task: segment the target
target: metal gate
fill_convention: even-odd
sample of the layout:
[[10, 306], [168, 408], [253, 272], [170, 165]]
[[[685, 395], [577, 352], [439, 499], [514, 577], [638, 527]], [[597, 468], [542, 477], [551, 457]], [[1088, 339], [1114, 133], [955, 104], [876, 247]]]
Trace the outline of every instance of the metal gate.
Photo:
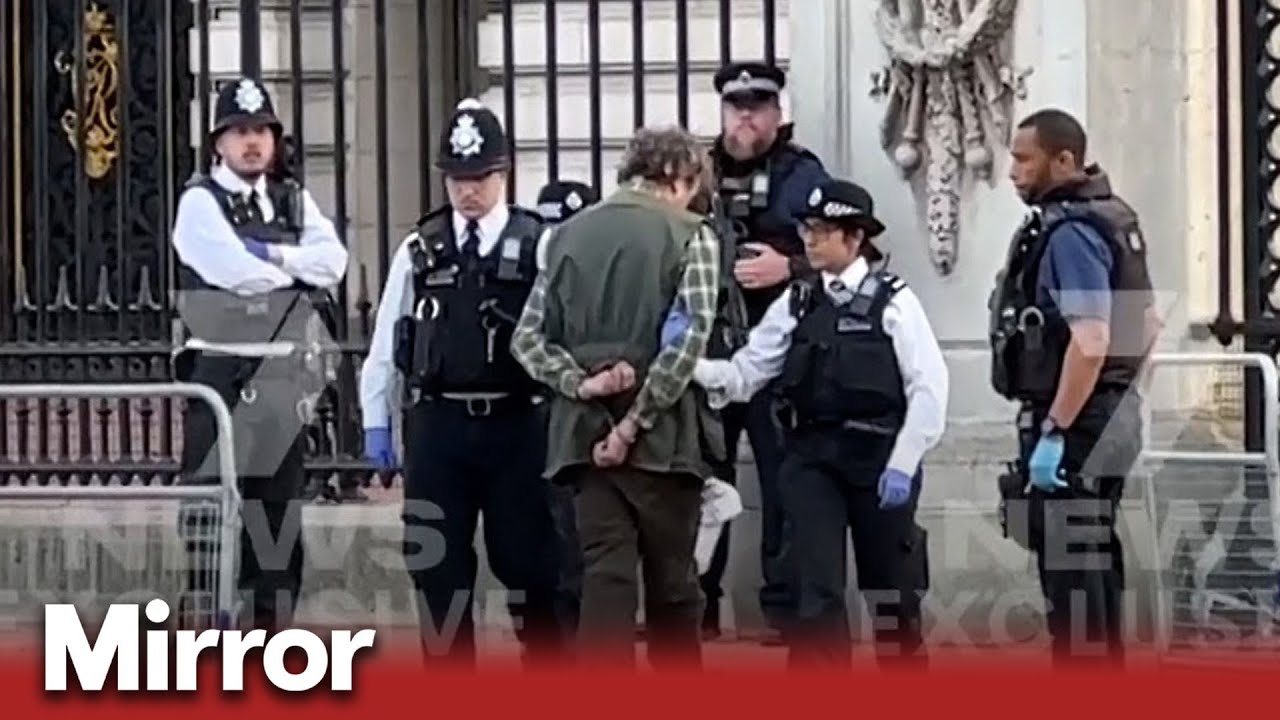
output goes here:
[[[776, 31], [789, 3], [770, 0], [419, 0], [408, 2], [331, 0], [11, 0], [0, 7], [0, 168], [0, 383], [166, 382], [174, 336], [173, 258], [168, 237], [180, 189], [193, 171], [207, 167], [211, 102], [219, 84], [243, 70], [260, 73], [273, 92], [289, 138], [292, 171], [305, 181], [352, 251], [353, 263], [339, 292], [343, 307], [337, 351], [326, 361], [333, 381], [307, 431], [311, 489], [333, 498], [353, 497], [358, 487], [393, 482], [370, 471], [361, 459], [356, 377], [372, 328], [372, 314], [393, 250], [417, 216], [444, 198], [442, 184], [431, 163], [443, 121], [461, 97], [478, 96], [495, 108], [513, 137], [511, 199], [527, 202], [550, 177], [570, 176], [604, 189], [612, 185], [610, 166], [636, 124], [680, 122], [710, 136], [719, 128], [709, 77], [728, 59], [771, 59], [786, 67], [786, 36]], [[182, 402], [159, 397], [0, 399], [0, 478], [64, 483], [67, 467], [93, 467], [109, 474], [173, 479], [181, 452]]]
[[[1276, 596], [1276, 578], [1280, 565], [1280, 382], [1274, 357], [1260, 353], [1175, 353], [1155, 355], [1150, 368], [1189, 366], [1228, 367], [1256, 370], [1261, 380], [1263, 447], [1261, 451], [1201, 451], [1152, 446], [1150, 412], [1144, 422], [1143, 452], [1137, 476], [1147, 478], [1142, 490], [1151, 524], [1156, 576], [1153, 611], [1156, 649], [1162, 659], [1181, 661], [1239, 661], [1248, 657], [1273, 664], [1280, 655], [1280, 611]], [[1225, 478], [1212, 476], [1211, 470], [1223, 471]]]
[[[178, 627], [197, 631], [212, 627], [233, 628], [238, 613], [236, 578], [239, 558], [240, 498], [236, 474], [232, 420], [228, 406], [214, 390], [203, 385], [180, 383], [117, 384], [0, 385], [0, 399], [27, 398], [96, 398], [159, 397], [191, 399], [209, 404], [215, 421], [218, 483], [210, 485], [177, 485], [123, 481], [118, 477], [91, 478], [97, 468], [63, 467], [68, 483], [0, 482], [0, 498], [12, 502], [51, 500], [59, 502], [94, 501], [93, 509], [150, 501], [163, 503], [151, 511], [170, 522], [140, 522], [147, 539], [126, 549], [124, 567], [117, 578], [103, 580], [113, 569], [100, 557], [84, 566], [69, 558], [77, 554], [103, 554], [103, 538], [93, 536], [93, 530], [110, 532], [93, 515], [77, 523], [75, 511], [60, 505], [58, 531], [26, 544], [9, 537], [5, 555], [22, 547], [42, 544], [64, 561], [50, 563], [8, 562], [3, 569], [26, 565], [37, 572], [56, 575], [58, 593], [72, 595], [78, 590], [88, 590], [99, 612], [107, 610], [102, 600], [113, 590], [147, 599], [169, 597]], [[5, 586], [11, 592], [47, 592], [50, 588], [8, 577]]]

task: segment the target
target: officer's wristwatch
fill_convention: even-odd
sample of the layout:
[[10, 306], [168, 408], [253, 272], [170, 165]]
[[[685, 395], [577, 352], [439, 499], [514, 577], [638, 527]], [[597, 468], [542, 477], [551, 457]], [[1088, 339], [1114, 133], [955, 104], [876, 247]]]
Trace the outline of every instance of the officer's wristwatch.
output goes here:
[[1053, 418], [1047, 416], [1042, 422], [1040, 427], [1041, 435], [1046, 437], [1053, 436], [1061, 436], [1063, 433], [1063, 428], [1060, 427]]

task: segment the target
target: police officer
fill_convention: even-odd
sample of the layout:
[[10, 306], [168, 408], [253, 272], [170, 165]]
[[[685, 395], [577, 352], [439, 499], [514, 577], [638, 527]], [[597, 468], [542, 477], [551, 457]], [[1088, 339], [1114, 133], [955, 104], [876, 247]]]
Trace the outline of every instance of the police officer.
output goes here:
[[[320, 211], [310, 193], [294, 181], [276, 175], [282, 128], [265, 87], [256, 79], [246, 78], [224, 85], [218, 94], [210, 139], [218, 160], [207, 176], [194, 176], [179, 200], [172, 241], [178, 260], [179, 303], [187, 337], [173, 364], [178, 379], [212, 386], [231, 407], [245, 504], [240, 573], [241, 590], [250, 594], [248, 620], [257, 628], [274, 629], [288, 624], [297, 600], [303, 564], [303, 547], [296, 533], [301, 521], [300, 493], [304, 484], [302, 424], [308, 420], [306, 406], [324, 384], [315, 369], [315, 346], [331, 328], [316, 324], [330, 312], [328, 290], [342, 280], [349, 257], [332, 224]], [[184, 472], [191, 479], [205, 482], [216, 476], [213, 449], [216, 433], [212, 411], [203, 403], [193, 402], [185, 425]], [[284, 557], [266, 555], [281, 535], [294, 538]]]
[[557, 576], [555, 539], [547, 487], [541, 476], [545, 464], [546, 418], [536, 405], [541, 389], [510, 356], [510, 337], [536, 277], [536, 248], [544, 220], [533, 211], [505, 203], [509, 143], [494, 113], [472, 98], [460, 102], [441, 135], [437, 166], [444, 175], [450, 203], [423, 216], [393, 256], [361, 382], [366, 456], [384, 469], [396, 464], [390, 434], [390, 390], [395, 370], [402, 375], [406, 392], [404, 550], [417, 595], [424, 650], [428, 656], [443, 654], [470, 665], [476, 659], [472, 602], [477, 565], [474, 537], [479, 514], [484, 516], [485, 545], [494, 575], [513, 593], [511, 611], [530, 660], [549, 658], [560, 646], [554, 607]]
[[872, 267], [882, 255], [870, 241], [885, 229], [874, 216], [872, 200], [864, 188], [836, 179], [814, 188], [803, 214], [807, 255], [817, 273], [792, 282], [751, 332], [748, 344], [727, 360], [700, 360], [694, 377], [718, 402], [747, 400], [775, 378], [789, 409], [787, 447], [780, 483], [788, 517], [795, 518], [790, 532], [798, 598], [795, 621], [786, 632], [792, 664], [850, 661], [850, 634], [845, 605], [846, 532], [852, 532], [859, 586], [876, 621], [877, 652], [883, 661], [922, 656], [920, 599], [928, 581], [924, 532], [913, 520], [922, 480], [921, 456], [938, 442], [944, 428], [949, 378], [941, 351], [919, 301], [899, 277]]
[[[583, 576], [583, 562], [575, 514], [573, 487], [567, 484], [556, 483], [551, 486], [552, 508], [559, 548], [560, 581], [557, 594], [558, 612], [563, 626], [568, 633], [575, 632], [578, 624]], [[580, 182], [556, 180], [547, 184], [538, 192], [537, 209], [549, 226], [543, 233], [550, 233], [552, 226], [565, 222], [582, 210], [598, 202], [598, 196], [591, 187]], [[540, 273], [546, 269], [545, 242], [539, 242], [538, 267]]]
[[[1140, 402], [1132, 389], [1160, 325], [1154, 309], [1142, 234], [1136, 213], [1112, 191], [1107, 175], [1095, 165], [1085, 165], [1086, 134], [1069, 114], [1051, 109], [1034, 113], [1020, 123], [1011, 147], [1013, 184], [1031, 211], [1015, 237], [992, 299], [993, 388], [1018, 403], [1019, 463], [1000, 481], [1006, 519], [1023, 510], [1029, 531], [1021, 540], [1037, 553], [1040, 580], [1046, 600], [1055, 658], [1063, 661], [1104, 645], [1112, 658], [1122, 656], [1120, 629], [1123, 555], [1113, 522], [1125, 479], [1140, 449]], [[1078, 544], [1066, 541], [1067, 522], [1102, 527], [1105, 541]], [[1082, 618], [1083, 627], [1072, 628], [1072, 617]], [[1072, 647], [1075, 636], [1090, 647]]]
[[[742, 288], [746, 324], [751, 327], [760, 321], [767, 307], [784, 291], [787, 281], [804, 276], [809, 270], [802, 241], [794, 228], [811, 189], [829, 178], [818, 157], [793, 141], [794, 125], [783, 122], [779, 96], [787, 78], [781, 70], [767, 63], [730, 63], [714, 75], [714, 87], [722, 99], [722, 131], [712, 150], [722, 214], [721, 225], [728, 223], [733, 229], [720, 235], [726, 236], [726, 253], [720, 269]], [[733, 404], [722, 412], [725, 458], [716, 464], [716, 476], [733, 483], [739, 439], [745, 428], [758, 472], [762, 508], [761, 559], [764, 582], [759, 599], [766, 620], [775, 631], [785, 626], [794, 598], [790, 588], [784, 518], [778, 492], [778, 470], [782, 455], [781, 438], [772, 416], [773, 393], [764, 391], [747, 404]], [[726, 525], [701, 585], [707, 601], [703, 625], [705, 637], [712, 638], [720, 634], [719, 609], [730, 532]], [[714, 333], [707, 357], [725, 358], [735, 349], [723, 331]], [[721, 293], [721, 315], [735, 313], [730, 292]], [[738, 323], [735, 319], [720, 317], [718, 324], [727, 329]]]
[[540, 190], [537, 197], [537, 210], [546, 222], [554, 224], [566, 221], [583, 209], [597, 202], [599, 197], [590, 186], [577, 181], [557, 180], [546, 184]]

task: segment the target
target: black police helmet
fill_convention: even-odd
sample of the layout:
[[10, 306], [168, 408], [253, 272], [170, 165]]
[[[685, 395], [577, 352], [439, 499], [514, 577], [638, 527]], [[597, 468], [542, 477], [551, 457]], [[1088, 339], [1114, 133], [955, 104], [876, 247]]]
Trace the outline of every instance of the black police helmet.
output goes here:
[[[874, 202], [869, 192], [855, 183], [833, 179], [816, 186], [808, 197], [805, 208], [798, 216], [799, 220], [818, 219], [844, 227], [862, 229], [865, 234], [865, 242], [882, 234], [886, 229], [884, 224], [874, 216]], [[873, 261], [883, 256], [878, 249], [868, 243], [865, 251]]]
[[555, 181], [543, 186], [537, 197], [537, 210], [547, 222], [563, 222], [587, 207], [597, 202], [598, 197], [591, 187], [583, 183], [572, 181]]
[[496, 115], [474, 98], [466, 98], [459, 103], [441, 135], [436, 163], [436, 167], [449, 177], [479, 177], [493, 171], [507, 169], [509, 163], [507, 137]]
[[237, 81], [224, 84], [220, 89], [215, 104], [215, 116], [210, 135], [214, 140], [225, 130], [235, 127], [269, 127], [278, 138], [283, 134], [283, 126], [275, 113], [271, 96], [261, 82], [255, 79], [244, 77]]
[[730, 63], [723, 67], [714, 75], [713, 82], [714, 88], [724, 101], [732, 103], [758, 103], [767, 101], [777, 97], [786, 84], [786, 77], [784, 72], [773, 65], [757, 62]]

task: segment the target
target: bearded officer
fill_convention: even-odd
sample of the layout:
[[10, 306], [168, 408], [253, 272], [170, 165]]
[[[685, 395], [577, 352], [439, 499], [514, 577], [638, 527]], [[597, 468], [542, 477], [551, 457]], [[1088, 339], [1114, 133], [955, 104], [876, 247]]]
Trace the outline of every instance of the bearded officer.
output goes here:
[[511, 334], [535, 280], [537, 247], [544, 220], [535, 212], [505, 203], [509, 143], [494, 113], [472, 98], [460, 102], [441, 136], [437, 167], [443, 173], [450, 204], [424, 215], [394, 255], [377, 314], [375, 330], [360, 381], [366, 456], [384, 469], [395, 465], [390, 426], [392, 379], [398, 370], [407, 393], [405, 417], [405, 554], [416, 592], [426, 655], [444, 655], [468, 665], [475, 662], [475, 632], [472, 610], [477, 561], [473, 539], [481, 513], [489, 564], [498, 580], [512, 592], [511, 612], [530, 661], [554, 656], [560, 642], [554, 604], [557, 581], [556, 547], [547, 483], [542, 478], [546, 448], [545, 414], [537, 405], [543, 389], [515, 362], [509, 351]]
[[[1031, 211], [1015, 236], [992, 299], [993, 388], [1022, 405], [1017, 419], [1020, 459], [1000, 483], [1006, 510], [1026, 511], [1028, 535], [1017, 537], [1036, 553], [1055, 662], [1070, 662], [1103, 647], [1107, 658], [1122, 659], [1123, 550], [1114, 524], [1126, 477], [1141, 450], [1141, 399], [1133, 389], [1162, 324], [1156, 313], [1138, 216], [1114, 191], [1100, 167], [1084, 164], [1087, 140], [1083, 127], [1067, 113], [1049, 108], [1032, 114], [1020, 123], [1011, 146], [1011, 180]], [[1068, 525], [1087, 524], [1102, 531], [1101, 541], [1067, 542]]]
[[[769, 305], [784, 291], [788, 281], [803, 276], [810, 271], [796, 223], [811, 189], [829, 178], [818, 157], [793, 141], [794, 125], [784, 122], [779, 95], [787, 80], [781, 69], [767, 63], [747, 62], [727, 64], [714, 76], [714, 88], [721, 95], [722, 130], [712, 149], [723, 224], [730, 224], [734, 231], [721, 233], [726, 239], [720, 270], [728, 275], [720, 298], [718, 326], [739, 337], [760, 321]], [[735, 403], [722, 410], [725, 458], [713, 462], [718, 477], [734, 483], [738, 442], [744, 430], [751, 445], [760, 487], [762, 520], [760, 556], [764, 584], [758, 596], [762, 611], [774, 634], [765, 641], [772, 644], [790, 616], [794, 598], [788, 579], [792, 572], [786, 540], [786, 523], [778, 488], [778, 473], [782, 455], [781, 437], [773, 417], [774, 394], [766, 390], [745, 404]], [[728, 557], [729, 527], [725, 526], [708, 571], [699, 580], [707, 600], [703, 623], [705, 637], [719, 636], [721, 584]], [[708, 358], [727, 358], [740, 343], [725, 342], [725, 332], [715, 332], [708, 350]], [[744, 305], [745, 326], [736, 316], [738, 302]]]
[[[557, 596], [558, 612], [563, 626], [568, 634], [576, 631], [580, 611], [583, 576], [583, 563], [574, 505], [574, 491], [571, 485], [553, 483], [551, 488], [552, 498], [552, 509], [559, 548], [560, 579]], [[600, 198], [589, 185], [576, 181], [558, 180], [546, 184], [539, 192], [537, 198], [537, 209], [549, 226], [543, 232], [549, 235], [552, 228], [568, 220], [583, 210], [597, 203]], [[546, 265], [546, 242], [540, 242], [538, 248], [538, 270], [544, 272]]]
[[750, 334], [748, 344], [727, 360], [699, 360], [694, 379], [709, 390], [714, 402], [746, 401], [774, 379], [789, 409], [787, 448], [779, 483], [788, 517], [794, 518], [791, 534], [798, 598], [795, 621], [786, 631], [792, 665], [850, 662], [850, 631], [845, 604], [846, 535], [852, 533], [858, 584], [875, 623], [876, 652], [883, 666], [922, 662], [921, 596], [928, 584], [924, 531], [913, 520], [921, 485], [923, 455], [939, 441], [944, 428], [949, 376], [939, 345], [919, 301], [899, 277], [872, 266], [883, 257], [871, 241], [885, 229], [874, 216], [871, 195], [853, 183], [832, 180], [813, 190], [802, 217], [808, 260], [819, 273], [791, 283]]
[[[211, 140], [218, 160], [208, 176], [195, 176], [179, 200], [172, 240], [179, 264], [180, 305], [188, 339], [175, 357], [175, 376], [180, 380], [210, 385], [231, 408], [245, 503], [240, 574], [241, 591], [249, 594], [249, 620], [254, 628], [275, 629], [288, 625], [299, 596], [304, 551], [296, 529], [301, 525], [301, 493], [305, 480], [303, 463], [306, 398], [319, 390], [320, 380], [304, 351], [314, 348], [317, 318], [330, 310], [328, 291], [342, 280], [349, 257], [330, 220], [323, 215], [309, 192], [292, 180], [277, 180], [272, 172], [279, 161], [282, 128], [265, 87], [256, 79], [244, 78], [223, 86], [217, 98]], [[217, 436], [212, 411], [204, 403], [192, 402], [185, 426], [184, 475], [205, 482], [218, 475], [210, 452]], [[280, 536], [296, 538], [280, 559], [254, 550], [277, 545]]]

